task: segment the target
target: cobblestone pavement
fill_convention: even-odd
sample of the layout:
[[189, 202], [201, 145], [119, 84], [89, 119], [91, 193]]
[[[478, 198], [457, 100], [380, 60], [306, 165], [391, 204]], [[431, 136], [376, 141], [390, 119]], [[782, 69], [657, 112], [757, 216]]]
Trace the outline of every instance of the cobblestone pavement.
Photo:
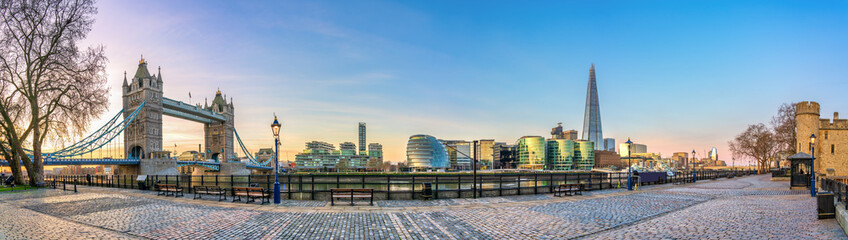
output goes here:
[[82, 188], [80, 194], [58, 190], [42, 190], [0, 195], [0, 216], [17, 216], [4, 219], [5, 224], [0, 224], [0, 239], [116, 238], [189, 239], [193, 238], [212, 239], [569, 239], [573, 238], [606, 239], [848, 239], [834, 220], [816, 220], [815, 199], [808, 196], [805, 191], [789, 191], [786, 182], [770, 182], [768, 176], [747, 177], [685, 185], [656, 185], [629, 192], [618, 189], [589, 192], [585, 195], [557, 198], [550, 195], [530, 195], [473, 199], [447, 199], [431, 201], [377, 201], [375, 206], [330, 206], [320, 201], [287, 201], [281, 206], [221, 202], [157, 196], [148, 192], [97, 188]]

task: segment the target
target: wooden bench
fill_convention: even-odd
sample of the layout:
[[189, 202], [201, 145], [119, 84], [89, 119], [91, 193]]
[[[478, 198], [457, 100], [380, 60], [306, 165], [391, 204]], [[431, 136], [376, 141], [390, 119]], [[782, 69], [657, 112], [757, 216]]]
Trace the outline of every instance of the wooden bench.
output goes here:
[[255, 199], [260, 198], [261, 200], [261, 204], [270, 203], [270, 195], [265, 189], [258, 187], [233, 187], [233, 202], [241, 201], [241, 197], [246, 197], [247, 199], [246, 203], [255, 202]]
[[331, 206], [334, 205], [334, 201], [336, 198], [345, 199], [350, 199], [351, 206], [355, 205], [354, 204], [354, 199], [369, 199], [369, 204], [373, 207], [373, 189], [363, 189], [341, 188], [332, 188], [331, 191]]
[[167, 196], [171, 195], [177, 197], [183, 196], [182, 187], [179, 186], [175, 184], [156, 184], [156, 185], [158, 189], [158, 194], [156, 195], [162, 195]]
[[226, 200], [226, 189], [224, 189], [218, 186], [195, 186], [194, 189], [194, 199], [201, 199], [203, 194], [211, 195], [215, 195], [219, 196], [219, 200], [218, 201]]
[[559, 197], [566, 195], [576, 195], [574, 194], [582, 195], [583, 188], [583, 184], [559, 184], [554, 190], [554, 196]]

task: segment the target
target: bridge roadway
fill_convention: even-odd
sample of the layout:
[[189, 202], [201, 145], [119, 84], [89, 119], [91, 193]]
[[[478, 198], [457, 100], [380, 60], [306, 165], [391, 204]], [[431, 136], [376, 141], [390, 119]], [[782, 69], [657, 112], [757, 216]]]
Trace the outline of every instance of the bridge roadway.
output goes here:
[[584, 195], [558, 198], [547, 194], [473, 199], [444, 199], [427, 201], [407, 200], [375, 201], [375, 206], [329, 206], [328, 202], [285, 200], [279, 205], [266, 205], [220, 202], [213, 197], [193, 201], [191, 194], [181, 198], [157, 196], [155, 192], [112, 188], [80, 187], [80, 193], [64, 192], [60, 190], [40, 190], [23, 193], [0, 194], [0, 216], [17, 216], [6, 220], [0, 226], [0, 239], [114, 238], [185, 239], [189, 238], [208, 239], [848, 239], [835, 219], [816, 220], [815, 200], [805, 191], [790, 191], [787, 182], [771, 182], [768, 174], [683, 185], [662, 185], [648, 186], [633, 192], [617, 189], [588, 192]]
[[[140, 159], [110, 159], [88, 158], [90, 159], [82, 158], [63, 159], [48, 159], [44, 161], [44, 166], [69, 165], [140, 165]], [[178, 166], [183, 166], [194, 165], [203, 166], [211, 169], [220, 170], [220, 162], [202, 161], [176, 161]], [[248, 164], [245, 166], [249, 169], [272, 170], [271, 167]], [[9, 166], [9, 163], [5, 160], [0, 160], [0, 166]]]

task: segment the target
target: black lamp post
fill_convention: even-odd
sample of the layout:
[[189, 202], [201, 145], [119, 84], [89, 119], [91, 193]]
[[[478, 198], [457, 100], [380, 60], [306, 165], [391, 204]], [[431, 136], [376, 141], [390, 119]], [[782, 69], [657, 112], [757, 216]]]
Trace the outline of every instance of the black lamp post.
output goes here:
[[815, 143], [816, 137], [813, 133], [810, 137], [810, 141], [812, 157], [811, 164], [811, 172], [810, 170], [811, 176], [811, 184], [810, 189], [811, 197], [815, 197], [816, 195], [815, 174]]
[[279, 167], [278, 160], [279, 156], [278, 152], [278, 148], [280, 144], [279, 137], [279, 133], [281, 125], [279, 123], [276, 116], [274, 116], [274, 120], [271, 126], [275, 140], [275, 150], [274, 165], [275, 163], [274, 170], [275, 175], [274, 192], [274, 204], [281, 204], [280, 196], [280, 192], [281, 188], [279, 181], [278, 174], [278, 165]]
[[632, 147], [631, 149], [632, 142], [629, 138], [628, 139], [626, 142], [627, 147], [628, 151], [628, 179], [627, 177], [628, 190], [631, 191], [633, 190], [632, 177], [632, 171], [631, 167], [632, 167], [631, 159], [631, 155]]

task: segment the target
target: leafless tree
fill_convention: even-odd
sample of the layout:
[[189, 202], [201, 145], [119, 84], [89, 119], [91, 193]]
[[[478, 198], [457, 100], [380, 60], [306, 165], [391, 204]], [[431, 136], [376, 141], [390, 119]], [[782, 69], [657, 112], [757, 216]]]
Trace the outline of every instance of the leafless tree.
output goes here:
[[730, 150], [734, 156], [737, 156], [756, 160], [759, 172], [764, 173], [768, 171], [768, 163], [775, 159], [779, 151], [779, 147], [775, 140], [775, 134], [767, 127], [761, 123], [759, 124], [749, 125], [745, 131], [736, 136], [733, 140], [729, 141]]
[[776, 144], [778, 145], [778, 155], [775, 160], [778, 163], [776, 164], [779, 168], [779, 161], [795, 153], [796, 153], [796, 132], [795, 103], [785, 103], [779, 107], [777, 115], [773, 116], [771, 122], [774, 134]]
[[102, 46], [82, 50], [76, 44], [87, 36], [94, 21], [93, 17], [97, 12], [93, 0], [36, 0], [26, 1], [0, 0], [0, 61], [1, 81], [11, 86], [15, 93], [13, 97], [22, 100], [26, 105], [28, 116], [26, 121], [5, 123], [15, 125], [21, 132], [8, 133], [12, 139], [24, 140], [29, 136], [32, 149], [32, 159], [25, 153], [23, 141], [19, 141], [12, 147], [18, 154], [30, 178], [30, 185], [36, 185], [43, 182], [42, 144], [49, 138], [61, 140], [82, 134], [91, 120], [106, 110], [108, 93], [104, 71], [106, 59]]

